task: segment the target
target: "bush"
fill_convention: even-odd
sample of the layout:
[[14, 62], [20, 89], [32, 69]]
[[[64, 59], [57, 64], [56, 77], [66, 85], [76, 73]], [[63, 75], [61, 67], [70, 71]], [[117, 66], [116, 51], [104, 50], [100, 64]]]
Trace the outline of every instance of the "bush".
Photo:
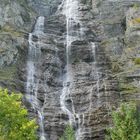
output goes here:
[[140, 140], [140, 134], [138, 124], [137, 114], [136, 105], [133, 103], [123, 103], [118, 110], [113, 112], [112, 114], [113, 122], [113, 127], [108, 129], [108, 137], [107, 135], [106, 140]]
[[75, 138], [75, 134], [73, 129], [72, 126], [68, 125], [67, 126], [63, 135], [60, 139], [61, 140], [77, 140]]
[[21, 96], [22, 95], [13, 93], [9, 95], [7, 90], [0, 89], [0, 139], [3, 140], [35, 140], [37, 139], [36, 132], [37, 126], [35, 120], [29, 120], [27, 116], [27, 111], [21, 104]]
[[140, 63], [140, 58], [135, 58], [134, 63], [135, 61], [135, 64], [139, 65]]

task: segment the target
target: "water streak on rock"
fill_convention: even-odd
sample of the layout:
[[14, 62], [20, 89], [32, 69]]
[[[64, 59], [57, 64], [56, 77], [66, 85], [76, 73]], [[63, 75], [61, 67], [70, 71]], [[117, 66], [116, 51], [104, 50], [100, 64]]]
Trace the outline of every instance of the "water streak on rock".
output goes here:
[[[33, 108], [35, 113], [37, 113], [38, 117], [38, 121], [40, 126], [40, 140], [46, 140], [45, 135], [44, 128], [44, 124], [43, 122], [44, 118], [43, 107], [41, 107], [40, 102], [38, 100], [38, 93], [39, 79], [36, 78], [38, 74], [37, 71], [36, 67], [37, 63], [38, 62], [41, 55], [41, 51], [39, 39], [42, 34], [43, 36], [44, 26], [44, 22], [45, 18], [42, 16], [41, 16], [37, 19], [33, 32], [29, 34], [28, 42], [29, 42], [28, 58], [27, 63], [27, 77], [26, 94], [26, 98], [30, 103], [32, 107]], [[33, 37], [36, 37], [37, 39], [36, 43], [33, 39]]]

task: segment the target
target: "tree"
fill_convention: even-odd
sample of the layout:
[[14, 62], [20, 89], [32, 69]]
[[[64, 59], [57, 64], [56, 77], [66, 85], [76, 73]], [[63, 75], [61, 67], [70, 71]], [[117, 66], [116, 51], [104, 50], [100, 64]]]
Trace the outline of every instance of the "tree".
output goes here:
[[22, 106], [21, 99], [21, 94], [18, 94], [14, 93], [8, 94], [8, 91], [6, 90], [0, 89], [0, 140], [36, 140], [37, 138], [36, 134], [37, 126], [35, 120], [29, 120], [27, 116], [28, 114], [26, 109]]
[[108, 129], [108, 133], [110, 135], [106, 137], [106, 140], [140, 140], [140, 133], [138, 125], [137, 111], [136, 106], [134, 103], [122, 103], [119, 109], [118, 110], [113, 112], [112, 115], [113, 123], [113, 127]]
[[73, 129], [71, 125], [67, 125], [67, 126], [62, 137], [61, 136], [60, 140], [75, 140], [75, 134]]

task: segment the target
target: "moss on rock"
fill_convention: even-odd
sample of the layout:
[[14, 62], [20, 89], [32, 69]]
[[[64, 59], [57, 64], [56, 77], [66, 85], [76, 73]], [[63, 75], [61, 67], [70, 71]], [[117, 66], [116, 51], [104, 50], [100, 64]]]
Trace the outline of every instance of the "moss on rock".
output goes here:
[[140, 65], [140, 57], [136, 58], [135, 59], [134, 61], [136, 65]]
[[119, 89], [122, 95], [123, 94], [127, 94], [136, 93], [140, 91], [140, 88], [137, 87], [130, 83], [119, 83]]

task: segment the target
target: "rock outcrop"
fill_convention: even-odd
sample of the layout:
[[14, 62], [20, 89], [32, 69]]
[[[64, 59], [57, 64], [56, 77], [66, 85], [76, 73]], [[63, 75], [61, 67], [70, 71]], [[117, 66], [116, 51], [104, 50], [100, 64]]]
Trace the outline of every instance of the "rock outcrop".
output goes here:
[[21, 91], [18, 89], [20, 89], [16, 82], [21, 84], [23, 88], [22, 82], [18, 81], [19, 80], [18, 76], [19, 68], [25, 61], [24, 62], [26, 56], [28, 43], [25, 37], [30, 30], [31, 30], [32, 26], [33, 23], [36, 16], [35, 12], [31, 10], [26, 2], [26, 1], [13, 0], [13, 1], [6, 0], [2, 0], [1, 2], [0, 9], [0, 16], [1, 14], [0, 22], [0, 72], [1, 70], [0, 79], [0, 84], [1, 86], [9, 89], [10, 90], [16, 90]]
[[39, 0], [41, 1], [35, 0], [27, 0], [28, 3], [30, 7], [32, 7], [36, 12], [37, 13], [39, 14], [37, 15], [43, 15], [47, 17], [53, 14], [57, 11], [59, 4], [60, 6], [61, 0], [56, 0], [58, 1], [54, 0]]

